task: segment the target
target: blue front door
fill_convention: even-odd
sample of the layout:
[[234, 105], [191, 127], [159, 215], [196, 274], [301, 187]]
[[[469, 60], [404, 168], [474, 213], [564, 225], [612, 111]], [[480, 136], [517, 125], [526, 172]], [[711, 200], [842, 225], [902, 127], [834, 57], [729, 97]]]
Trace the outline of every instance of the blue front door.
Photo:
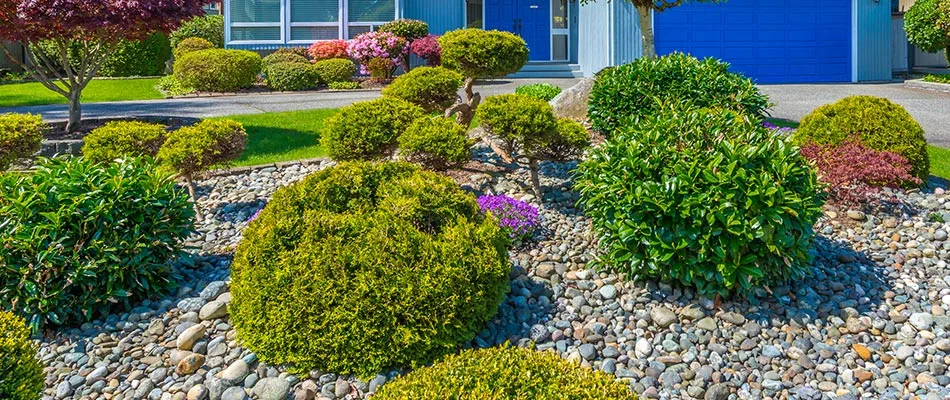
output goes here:
[[486, 0], [484, 4], [485, 10], [485, 29], [506, 31], [514, 33], [522, 37], [526, 42], [530, 51], [529, 56], [530, 61], [550, 61], [551, 19], [550, 0]]

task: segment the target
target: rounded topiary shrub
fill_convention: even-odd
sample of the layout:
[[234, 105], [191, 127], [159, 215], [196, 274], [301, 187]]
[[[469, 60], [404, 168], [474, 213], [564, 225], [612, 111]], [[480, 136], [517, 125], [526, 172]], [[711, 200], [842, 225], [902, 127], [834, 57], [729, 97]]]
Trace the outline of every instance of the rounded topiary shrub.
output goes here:
[[908, 41], [924, 51], [934, 53], [946, 50], [946, 58], [950, 63], [950, 3], [946, 0], [916, 0], [904, 16], [904, 23]]
[[429, 34], [429, 27], [427, 23], [419, 20], [405, 19], [400, 19], [388, 22], [380, 26], [377, 30], [381, 32], [388, 32], [405, 39], [411, 42], [412, 41], [425, 37]]
[[431, 366], [416, 370], [381, 387], [373, 399], [380, 400], [413, 399], [513, 399], [558, 400], [568, 399], [603, 400], [637, 399], [626, 384], [618, 381], [611, 375], [574, 364], [560, 358], [556, 353], [549, 351], [539, 351], [523, 348], [499, 347], [464, 351], [459, 354], [449, 356]]
[[280, 63], [289, 63], [310, 64], [309, 60], [304, 56], [290, 52], [275, 52], [263, 58], [262, 63], [263, 69], [266, 70], [269, 66]]
[[516, 89], [515, 93], [529, 96], [544, 101], [550, 101], [560, 94], [562, 90], [561, 88], [547, 83], [537, 83], [533, 84], [520, 86]]
[[107, 163], [122, 158], [146, 156], [154, 157], [163, 143], [166, 132], [164, 125], [137, 121], [114, 121], [95, 129], [83, 139], [82, 155], [85, 159], [98, 163]]
[[322, 82], [329, 84], [339, 82], [346, 82], [350, 81], [357, 71], [356, 65], [349, 59], [337, 58], [339, 59], [332, 59], [319, 61], [314, 64], [317, 74]]
[[438, 38], [438, 42], [442, 49], [441, 58], [444, 67], [458, 71], [468, 78], [477, 79], [500, 78], [518, 71], [527, 63], [529, 51], [525, 42], [521, 37], [511, 33], [492, 30], [488, 31], [479, 29], [461, 29], [449, 32]]
[[873, 150], [893, 152], [905, 158], [912, 166], [911, 173], [924, 182], [929, 178], [930, 163], [923, 129], [903, 107], [887, 99], [870, 96], [851, 96], [835, 103], [822, 106], [803, 118], [799, 127], [793, 136], [797, 144], [813, 143], [835, 145], [854, 139]]
[[212, 47], [224, 48], [224, 17], [221, 15], [208, 15], [196, 17], [186, 22], [182, 23], [180, 27], [169, 35], [170, 42], [173, 48], [177, 48], [180, 43], [190, 38], [200, 38], [207, 41], [212, 44]]
[[458, 91], [462, 83], [463, 77], [457, 72], [441, 67], [419, 67], [397, 78], [381, 93], [385, 96], [391, 96], [403, 99], [419, 106], [429, 112], [441, 111], [455, 103], [458, 96]]
[[454, 181], [404, 162], [386, 163], [344, 163], [315, 174], [294, 185], [279, 189], [257, 219], [252, 222], [239, 243], [232, 269], [230, 316], [242, 343], [268, 364], [290, 364], [301, 370], [313, 369], [368, 378], [385, 369], [422, 366], [458, 349], [459, 345], [470, 340], [495, 313], [509, 285], [506, 238], [494, 220], [481, 215], [474, 197], [460, 189]]
[[634, 278], [656, 278], [694, 287], [702, 294], [748, 294], [753, 288], [800, 278], [806, 273], [809, 260], [808, 249], [815, 235], [813, 226], [822, 214], [823, 194], [815, 172], [789, 139], [775, 134], [763, 126], [759, 120], [722, 110], [684, 108], [666, 111], [621, 131], [601, 146], [595, 148], [578, 169], [575, 185], [581, 196], [580, 204], [591, 219], [602, 249], [600, 264]]
[[152, 76], [165, 75], [166, 63], [172, 56], [172, 50], [168, 37], [161, 33], [156, 33], [141, 41], [122, 41], [103, 63], [98, 72], [98, 76], [113, 77]]
[[532, 144], [540, 142], [543, 137], [557, 130], [557, 120], [553, 113], [553, 109], [547, 102], [524, 95], [518, 94], [504, 94], [489, 97], [478, 107], [477, 116], [486, 132], [498, 138], [503, 144], [506, 151], [513, 154], [534, 147]]
[[318, 75], [313, 65], [309, 63], [291, 62], [282, 62], [274, 64], [268, 66], [266, 82], [268, 88], [278, 91], [295, 91], [311, 89], [315, 88], [319, 81]]
[[192, 38], [187, 38], [181, 41], [178, 45], [174, 47], [174, 56], [176, 60], [189, 53], [202, 50], [214, 49], [216, 47], [211, 42], [201, 38], [194, 37]]
[[165, 168], [175, 172], [187, 182], [192, 200], [196, 200], [194, 181], [200, 174], [216, 166], [224, 165], [240, 157], [246, 147], [247, 139], [247, 134], [242, 124], [232, 120], [205, 120], [195, 125], [183, 127], [168, 134], [165, 142], [161, 147], [157, 155], [157, 159]]
[[42, 364], [37, 358], [37, 349], [30, 339], [31, 331], [21, 318], [9, 312], [0, 310], [0, 398], [10, 400], [39, 400], [44, 386], [44, 376]]
[[6, 170], [18, 160], [30, 157], [40, 150], [44, 134], [49, 128], [42, 120], [41, 115], [25, 114], [2, 114], [0, 118], [0, 171]]
[[400, 152], [409, 160], [435, 170], [443, 170], [449, 167], [459, 165], [470, 159], [472, 142], [468, 137], [466, 129], [456, 123], [454, 119], [441, 117], [434, 118], [421, 118], [414, 122], [398, 139]]
[[424, 110], [404, 100], [391, 97], [384, 97], [380, 99], [357, 103], [342, 109], [328, 120], [322, 133], [321, 144], [332, 159], [340, 161], [380, 159], [391, 155], [395, 148], [399, 136], [403, 134], [411, 123], [425, 115]]
[[602, 70], [598, 75], [590, 94], [588, 115], [594, 129], [609, 137], [617, 129], [636, 119], [655, 114], [667, 103], [686, 103], [695, 108], [721, 108], [745, 113], [756, 116], [763, 116], [770, 104], [767, 97], [761, 93], [752, 81], [739, 74], [729, 72], [728, 64], [712, 58], [700, 60], [680, 52], [657, 58], [641, 58], [631, 63]]
[[182, 85], [199, 91], [212, 92], [230, 92], [250, 87], [257, 81], [258, 76], [261, 72], [262, 63], [260, 55], [251, 51], [241, 50], [208, 49], [187, 53], [177, 60], [174, 67], [174, 73], [176, 78]]
[[0, 304], [25, 318], [35, 327], [82, 322], [110, 313], [115, 308], [127, 307], [140, 299], [162, 293], [176, 278], [171, 264], [180, 254], [182, 243], [193, 231], [194, 214], [186, 193], [178, 187], [170, 175], [159, 171], [149, 162], [138, 157], [107, 164], [98, 164], [77, 158], [44, 160], [35, 172], [27, 175], [0, 173], [0, 221], [6, 221], [0, 232], [0, 287]]

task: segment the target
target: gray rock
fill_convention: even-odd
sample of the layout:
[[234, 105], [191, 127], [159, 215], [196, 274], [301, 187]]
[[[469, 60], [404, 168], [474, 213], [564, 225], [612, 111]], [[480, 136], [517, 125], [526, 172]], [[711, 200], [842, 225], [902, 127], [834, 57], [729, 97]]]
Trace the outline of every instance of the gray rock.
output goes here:
[[652, 354], [653, 350], [652, 344], [648, 340], [641, 338], [636, 341], [635, 347], [635, 353], [638, 357], [643, 358], [647, 357]]
[[247, 393], [243, 387], [230, 387], [224, 391], [221, 397], [221, 400], [248, 400]]
[[215, 299], [221, 294], [227, 291], [228, 287], [227, 283], [223, 281], [215, 281], [208, 284], [199, 294], [200, 298], [206, 301], [210, 301]]
[[234, 386], [242, 383], [249, 372], [249, 366], [243, 359], [239, 359], [227, 367], [221, 374], [221, 381], [224, 386]]
[[707, 389], [705, 395], [705, 400], [727, 400], [731, 393], [729, 388], [724, 384], [714, 384]]
[[598, 289], [603, 299], [608, 300], [614, 299], [617, 295], [617, 288], [613, 285], [605, 285]]
[[223, 302], [219, 301], [210, 301], [201, 308], [199, 312], [199, 318], [202, 320], [211, 320], [220, 318], [224, 317], [228, 315], [228, 311], [227, 304]]
[[198, 312], [207, 301], [199, 297], [195, 298], [187, 298], [180, 301], [177, 305], [182, 313], [193, 312]]
[[719, 327], [715, 319], [710, 317], [707, 317], [700, 320], [696, 323], [696, 327], [708, 331], [713, 331]]
[[255, 395], [261, 400], [285, 400], [289, 393], [291, 388], [290, 382], [283, 378], [277, 377], [268, 377], [258, 381], [253, 390]]
[[662, 328], [666, 328], [673, 324], [673, 323], [677, 321], [677, 318], [674, 312], [668, 308], [660, 306], [661, 307], [655, 307], [651, 310], [650, 314], [651, 318], [656, 325]]
[[104, 378], [108, 373], [108, 368], [105, 366], [100, 366], [87, 375], [85, 381], [86, 385], [90, 385], [95, 382]]
[[587, 117], [589, 96], [595, 81], [591, 78], [585, 78], [574, 86], [564, 90], [550, 102], [556, 116], [560, 118], [568, 118], [578, 120], [585, 120]]
[[594, 345], [587, 343], [589, 344], [584, 344], [579, 347], [579, 351], [582, 358], [589, 361], [594, 359], [597, 355], [597, 351]]
[[205, 325], [197, 324], [187, 329], [178, 336], [177, 341], [177, 348], [180, 350], [191, 350], [197, 341], [204, 337], [206, 330]]
[[910, 316], [909, 321], [913, 326], [919, 330], [929, 330], [933, 324], [933, 316], [928, 313], [914, 313]]

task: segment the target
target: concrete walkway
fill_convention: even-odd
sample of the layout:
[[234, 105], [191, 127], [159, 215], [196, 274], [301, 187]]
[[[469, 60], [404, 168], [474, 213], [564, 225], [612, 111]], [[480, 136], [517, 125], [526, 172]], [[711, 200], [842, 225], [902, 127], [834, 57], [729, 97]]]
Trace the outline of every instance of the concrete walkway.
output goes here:
[[[950, 148], [950, 94], [926, 90], [905, 88], [902, 83], [878, 84], [781, 85], [766, 85], [761, 88], [775, 104], [771, 112], [774, 117], [797, 121], [817, 107], [851, 95], [863, 94], [888, 98], [904, 106], [923, 126], [931, 144]], [[324, 108], [336, 108], [378, 97], [380, 93], [373, 91], [355, 92], [319, 92], [292, 94], [268, 94], [123, 102], [86, 104], [83, 109], [85, 117], [113, 117], [133, 115], [159, 115], [203, 118], [207, 117]], [[476, 89], [484, 96], [513, 92], [517, 86], [538, 82], [547, 82], [563, 87], [570, 87], [578, 80], [570, 79], [519, 79], [482, 82]], [[65, 120], [68, 108], [64, 105], [0, 108], [0, 112], [28, 112], [41, 114], [48, 120]]]

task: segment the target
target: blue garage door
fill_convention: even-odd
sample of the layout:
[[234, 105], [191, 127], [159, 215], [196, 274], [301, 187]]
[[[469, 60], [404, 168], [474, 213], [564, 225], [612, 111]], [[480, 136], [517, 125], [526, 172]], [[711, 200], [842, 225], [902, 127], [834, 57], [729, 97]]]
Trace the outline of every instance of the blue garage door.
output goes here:
[[700, 58], [715, 57], [731, 63], [734, 71], [740, 72], [760, 83], [851, 82], [851, 0], [730, 0], [720, 4], [693, 3], [655, 14], [657, 52], [662, 55], [677, 51], [689, 53]]

